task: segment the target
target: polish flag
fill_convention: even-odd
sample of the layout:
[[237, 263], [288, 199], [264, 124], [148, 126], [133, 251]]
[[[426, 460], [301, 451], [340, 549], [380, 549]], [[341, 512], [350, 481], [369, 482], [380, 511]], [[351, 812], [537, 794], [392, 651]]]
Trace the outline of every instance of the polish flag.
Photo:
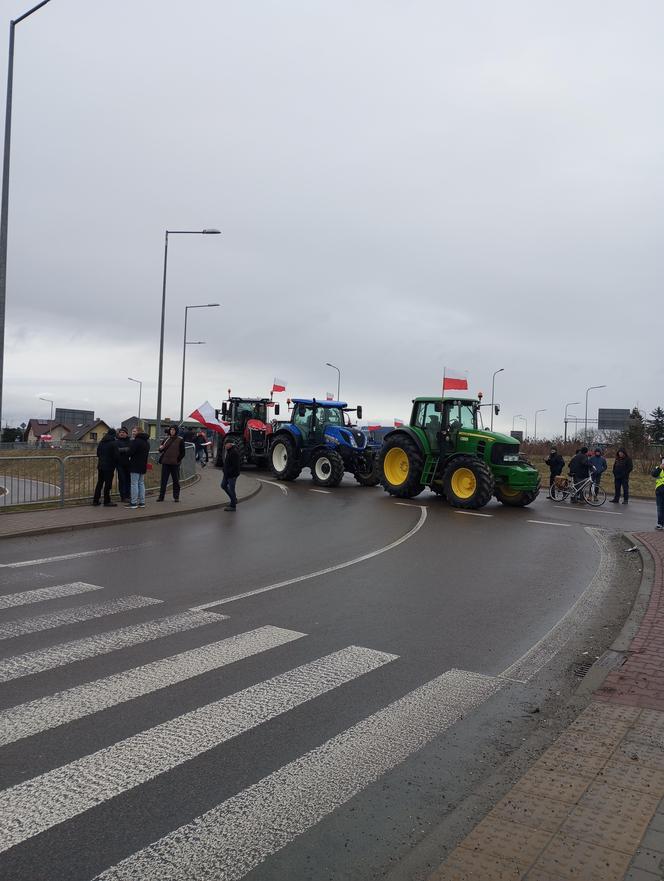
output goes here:
[[379, 424], [377, 425], [369, 425], [367, 426], [367, 430], [371, 432], [379, 430], [383, 427]]
[[333, 393], [329, 392], [327, 392], [326, 395], [326, 400], [329, 401], [333, 401], [334, 399]]
[[401, 427], [404, 425], [404, 421], [396, 418], [394, 420], [394, 427]]
[[190, 414], [189, 418], [194, 419], [209, 429], [218, 433], [224, 435], [229, 431], [231, 427], [230, 423], [218, 419], [215, 415], [215, 411], [209, 401], [206, 401]]
[[467, 390], [468, 388], [467, 372], [456, 370], [449, 368], [445, 368], [443, 378], [443, 395], [446, 390]]
[[287, 386], [287, 382], [283, 379], [277, 378], [275, 376], [273, 383], [272, 392], [284, 392]]

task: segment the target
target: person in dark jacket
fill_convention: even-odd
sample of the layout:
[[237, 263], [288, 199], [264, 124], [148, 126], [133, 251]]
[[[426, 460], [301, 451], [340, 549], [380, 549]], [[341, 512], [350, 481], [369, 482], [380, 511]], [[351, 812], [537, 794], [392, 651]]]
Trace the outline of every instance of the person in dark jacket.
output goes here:
[[657, 515], [657, 521], [656, 530], [664, 530], [664, 457], [662, 457], [659, 465], [654, 467], [651, 472], [651, 476], [655, 478], [656, 482], [655, 487], [655, 492]]
[[[589, 474], [588, 449], [584, 445], [569, 462], [569, 472], [575, 485], [578, 485], [588, 478]], [[581, 500], [581, 495], [578, 491], [571, 497], [570, 501], [574, 503]]]
[[545, 464], [549, 467], [550, 473], [549, 493], [548, 498], [552, 500], [551, 489], [554, 486], [555, 478], [561, 474], [565, 463], [563, 457], [558, 452], [556, 448], [552, 448], [548, 457], [545, 461]]
[[607, 464], [606, 460], [603, 456], [600, 448], [595, 448], [592, 455], [590, 455], [588, 459], [590, 467], [590, 474], [593, 484], [595, 496], [597, 496], [597, 492], [600, 486], [602, 473], [607, 470]]
[[195, 448], [195, 456], [196, 462], [200, 462], [203, 468], [206, 464], [205, 453], [206, 448], [205, 447], [206, 438], [202, 432], [198, 432], [193, 436], [193, 441]]
[[237, 499], [235, 490], [236, 478], [240, 475], [241, 463], [239, 452], [231, 439], [224, 443], [225, 453], [223, 464], [223, 478], [221, 482], [221, 488], [228, 494], [230, 502], [228, 506], [223, 509], [226, 511], [236, 511]]
[[174, 501], [178, 503], [180, 494], [179, 471], [179, 466], [185, 454], [185, 443], [182, 437], [178, 435], [176, 425], [170, 425], [167, 432], [167, 436], [159, 448], [160, 456], [159, 460], [162, 466], [160, 492], [157, 501], [162, 502], [164, 498], [170, 476], [172, 480]]
[[610, 502], [619, 503], [621, 490], [623, 494], [623, 504], [628, 504], [629, 498], [629, 476], [633, 468], [633, 463], [626, 450], [622, 447], [617, 450], [616, 458], [613, 467], [614, 482], [615, 486], [614, 497]]
[[129, 450], [131, 441], [127, 430], [124, 426], [117, 430], [117, 448], [118, 452], [117, 471], [117, 475], [118, 489], [121, 502], [129, 502], [131, 495], [131, 488], [129, 462]]
[[111, 492], [114, 474], [117, 466], [118, 456], [116, 432], [111, 427], [98, 444], [96, 453], [98, 460], [98, 478], [94, 492], [92, 504], [96, 506], [100, 504], [101, 494], [103, 487], [104, 506], [112, 507], [117, 505], [111, 499]]
[[132, 509], [145, 506], [145, 476], [147, 469], [150, 447], [148, 435], [141, 431], [136, 431], [133, 435], [129, 449], [129, 465], [131, 488], [131, 499], [129, 505]]

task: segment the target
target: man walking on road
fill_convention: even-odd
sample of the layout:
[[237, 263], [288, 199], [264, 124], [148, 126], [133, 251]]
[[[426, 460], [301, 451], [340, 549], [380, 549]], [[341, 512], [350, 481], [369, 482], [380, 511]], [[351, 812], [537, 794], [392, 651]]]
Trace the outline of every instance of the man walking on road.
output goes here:
[[96, 452], [98, 460], [98, 477], [93, 497], [93, 505], [99, 506], [103, 487], [104, 506], [111, 507], [118, 506], [111, 499], [111, 492], [113, 480], [118, 460], [118, 453], [115, 429], [110, 428], [98, 444]]
[[549, 457], [545, 460], [545, 464], [549, 467], [550, 473], [549, 491], [548, 498], [552, 500], [551, 489], [554, 486], [555, 478], [561, 474], [565, 463], [563, 458], [554, 446], [550, 452]]
[[225, 451], [225, 456], [223, 464], [223, 478], [221, 482], [221, 489], [227, 493], [230, 501], [229, 505], [224, 508], [225, 511], [236, 511], [237, 499], [235, 489], [236, 480], [240, 473], [241, 465], [239, 453], [231, 439], [224, 443]]

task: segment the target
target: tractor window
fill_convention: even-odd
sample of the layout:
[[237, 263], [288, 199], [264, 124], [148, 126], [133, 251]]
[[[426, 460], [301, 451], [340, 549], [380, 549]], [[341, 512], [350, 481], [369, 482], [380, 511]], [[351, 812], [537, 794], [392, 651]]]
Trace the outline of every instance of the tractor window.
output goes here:
[[326, 408], [319, 408], [317, 415], [321, 423], [332, 425], [337, 425], [342, 426], [344, 423], [343, 412], [338, 408], [324, 407]]
[[300, 416], [299, 407], [296, 403], [293, 415], [293, 424], [297, 426], [306, 434], [310, 432], [311, 421], [313, 410], [312, 406], [306, 406], [304, 415]]
[[476, 428], [476, 419], [475, 410], [472, 405], [460, 405], [459, 410], [459, 416], [461, 423], [461, 427], [465, 429], [472, 429]]
[[413, 425], [423, 429], [425, 427], [427, 406], [426, 402], [417, 402], [414, 409], [413, 418]]

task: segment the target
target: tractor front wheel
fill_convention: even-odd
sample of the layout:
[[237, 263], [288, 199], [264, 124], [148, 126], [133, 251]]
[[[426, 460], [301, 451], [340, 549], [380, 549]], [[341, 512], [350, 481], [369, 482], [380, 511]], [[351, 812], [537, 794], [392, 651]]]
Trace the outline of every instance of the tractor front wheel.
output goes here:
[[299, 475], [301, 471], [298, 454], [294, 443], [289, 436], [277, 438], [272, 445], [270, 452], [269, 462], [272, 472], [276, 479], [287, 481], [295, 480]]
[[505, 486], [496, 486], [495, 491], [495, 496], [498, 501], [507, 506], [522, 507], [529, 505], [538, 497], [538, 491], [528, 491], [514, 490]]
[[421, 482], [424, 465], [424, 458], [418, 444], [408, 435], [402, 433], [387, 439], [379, 454], [378, 463], [378, 469], [379, 480], [386, 492], [400, 498], [413, 498], [423, 491], [424, 487]]
[[443, 484], [445, 495], [449, 503], [454, 507], [466, 509], [476, 509], [485, 506], [490, 500], [494, 491], [494, 481], [492, 473], [484, 462], [471, 456], [460, 456], [453, 459], [448, 466], [443, 477]]
[[358, 467], [353, 473], [354, 478], [361, 486], [372, 487], [377, 486], [380, 481], [380, 476], [378, 470], [378, 462], [377, 457], [367, 460], [362, 460]]
[[324, 450], [314, 455], [310, 465], [312, 479], [315, 484], [326, 487], [335, 487], [340, 484], [344, 473], [344, 462], [340, 455], [334, 450]]

